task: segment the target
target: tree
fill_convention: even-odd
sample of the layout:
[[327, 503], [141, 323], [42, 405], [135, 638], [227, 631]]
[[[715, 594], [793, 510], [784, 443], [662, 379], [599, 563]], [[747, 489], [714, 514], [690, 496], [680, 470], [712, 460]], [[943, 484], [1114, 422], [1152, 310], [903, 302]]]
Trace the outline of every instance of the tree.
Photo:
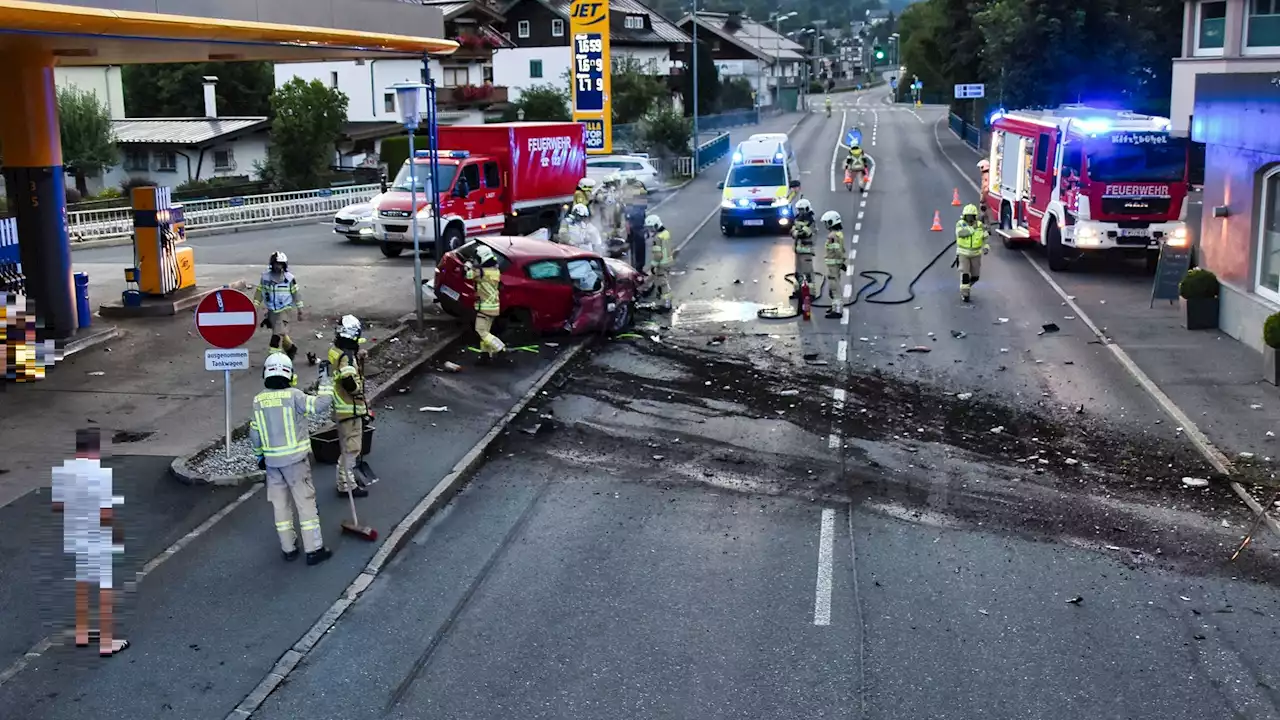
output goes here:
[[611, 104], [614, 124], [631, 122], [646, 115], [659, 104], [670, 97], [670, 93], [663, 79], [646, 72], [645, 67], [635, 59], [630, 57], [624, 57], [613, 61], [611, 79]]
[[131, 117], [204, 117], [203, 76], [218, 76], [216, 91], [219, 115], [265, 117], [270, 113], [269, 100], [275, 85], [273, 65], [267, 62], [211, 62], [174, 64], [125, 66], [121, 71], [127, 114]]
[[727, 80], [722, 86], [720, 102], [721, 108], [725, 111], [744, 109], [751, 109], [754, 105], [754, 88], [748, 79], [740, 76], [736, 76]]
[[295, 77], [275, 91], [271, 97], [272, 125], [265, 174], [266, 178], [279, 188], [287, 190], [317, 187], [332, 161], [336, 143], [347, 119], [348, 97], [318, 80], [308, 81]]
[[525, 121], [571, 121], [570, 99], [568, 90], [551, 84], [542, 84], [530, 86], [521, 92], [519, 100], [514, 105], [514, 111], [510, 113], [515, 120], [516, 111], [523, 110]]
[[119, 158], [108, 108], [96, 95], [73, 86], [58, 87], [57, 97], [63, 164], [67, 172], [74, 176], [77, 190], [81, 197], [88, 196], [86, 176], [97, 175], [115, 165]]
[[[699, 40], [697, 48], [698, 112], [700, 116], [717, 113], [722, 89], [722, 85], [710, 46], [707, 42]], [[684, 75], [681, 90], [685, 112], [691, 116], [693, 112], [693, 75], [691, 58], [687, 53], [683, 59], [688, 69]]]

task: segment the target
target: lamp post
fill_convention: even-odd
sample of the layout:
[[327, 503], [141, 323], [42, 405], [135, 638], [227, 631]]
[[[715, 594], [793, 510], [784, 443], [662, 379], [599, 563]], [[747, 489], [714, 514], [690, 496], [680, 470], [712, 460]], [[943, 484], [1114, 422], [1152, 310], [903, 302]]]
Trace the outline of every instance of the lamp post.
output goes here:
[[699, 105], [699, 84], [698, 61], [699, 50], [698, 43], [698, 7], [697, 0], [692, 1], [692, 38], [691, 55], [692, 83], [692, 115], [693, 157], [692, 175], [696, 177], [699, 169], [698, 154], [700, 139], [698, 123]]
[[[794, 11], [778, 15], [775, 12], [774, 23], [775, 36], [774, 41], [776, 54], [775, 57], [775, 70], [781, 73], [786, 72], [781, 69], [781, 56], [780, 25], [782, 21], [796, 17], [799, 13]], [[779, 101], [781, 95], [780, 90], [784, 75], [780, 74], [778, 77], [779, 95]]]
[[[390, 89], [396, 94], [396, 103], [400, 118], [408, 132], [410, 156], [409, 161], [409, 178], [411, 194], [411, 201], [409, 218], [412, 236], [414, 264], [415, 310], [418, 331], [423, 333], [425, 324], [422, 282], [422, 270], [418, 224], [417, 218], [418, 214], [416, 161], [417, 155], [414, 142], [414, 132], [419, 124], [427, 87], [425, 84], [404, 82], [393, 84]], [[431, 205], [435, 203], [438, 198], [432, 198]]]

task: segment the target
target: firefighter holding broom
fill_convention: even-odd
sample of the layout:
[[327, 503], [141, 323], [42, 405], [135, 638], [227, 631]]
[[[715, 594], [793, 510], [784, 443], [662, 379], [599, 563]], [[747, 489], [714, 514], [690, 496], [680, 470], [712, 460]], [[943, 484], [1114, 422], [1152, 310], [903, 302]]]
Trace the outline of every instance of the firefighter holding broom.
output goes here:
[[334, 375], [332, 411], [338, 437], [339, 457], [337, 476], [337, 493], [341, 496], [349, 493], [355, 497], [367, 497], [368, 491], [357, 470], [357, 465], [363, 450], [363, 438], [366, 420], [370, 417], [365, 395], [365, 381], [364, 364], [367, 353], [359, 346], [366, 341], [362, 336], [362, 324], [354, 315], [344, 315], [335, 333], [334, 344], [329, 350], [327, 359]]

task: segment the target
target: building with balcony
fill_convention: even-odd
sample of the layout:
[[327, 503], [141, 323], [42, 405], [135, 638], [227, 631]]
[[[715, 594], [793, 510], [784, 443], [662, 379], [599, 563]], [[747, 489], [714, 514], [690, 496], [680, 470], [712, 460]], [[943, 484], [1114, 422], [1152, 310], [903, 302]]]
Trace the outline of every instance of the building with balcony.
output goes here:
[[[778, 33], [776, 29], [742, 16], [739, 11], [725, 13], [701, 12], [697, 13], [697, 30], [700, 42], [709, 42], [712, 55], [722, 80], [741, 77], [750, 84], [756, 96], [756, 104], [761, 107], [769, 107], [777, 104], [794, 111], [803, 79], [806, 55], [804, 46]], [[692, 15], [687, 15], [678, 22], [681, 28], [692, 33], [694, 21]]]
[[[567, 0], [515, 0], [505, 7], [507, 37], [517, 46], [513, 49], [500, 50], [494, 60], [495, 83], [509, 87], [512, 101], [516, 101], [521, 90], [535, 85], [563, 83], [567, 89], [571, 57], [568, 14], [570, 5]], [[680, 72], [681, 64], [678, 59], [691, 41], [688, 35], [669, 20], [637, 0], [610, 0], [610, 48], [613, 61], [631, 59], [653, 75], [671, 76]]]
[[1182, 57], [1174, 59], [1171, 115], [1174, 131], [1205, 145], [1204, 190], [1197, 251], [1197, 264], [1215, 272], [1222, 282], [1219, 325], [1226, 333], [1261, 351], [1261, 334], [1264, 317], [1280, 310], [1280, 133], [1276, 132], [1280, 110], [1280, 0], [1189, 0], [1185, 5]]

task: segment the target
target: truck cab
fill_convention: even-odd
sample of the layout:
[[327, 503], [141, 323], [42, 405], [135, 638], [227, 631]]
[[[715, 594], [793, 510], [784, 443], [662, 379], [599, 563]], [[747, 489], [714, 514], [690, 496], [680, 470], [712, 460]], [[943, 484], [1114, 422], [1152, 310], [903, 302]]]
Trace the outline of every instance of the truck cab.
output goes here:
[[721, 232], [728, 237], [743, 229], [757, 229], [781, 233], [789, 232], [794, 213], [793, 204], [798, 199], [800, 186], [799, 171], [788, 141], [774, 137], [756, 137], [740, 143], [733, 154], [725, 180], [719, 184], [722, 194], [720, 217]]
[[[439, 191], [440, 229], [445, 241], [445, 251], [456, 249], [469, 237], [502, 232], [505, 222], [500, 159], [492, 156], [474, 155], [467, 151], [441, 151], [436, 162], [438, 174], [435, 187]], [[375, 199], [374, 232], [382, 241], [383, 255], [394, 258], [412, 246], [411, 218], [414, 214], [412, 203], [416, 194], [419, 243], [422, 248], [433, 248], [436, 240], [432, 209], [431, 152], [419, 150], [411, 160], [406, 160], [386, 192]]]
[[1085, 253], [1117, 253], [1144, 257], [1153, 267], [1163, 243], [1179, 246], [1189, 244], [1189, 231], [1185, 222], [1188, 190], [1188, 146], [1185, 140], [1170, 136], [1168, 119], [1136, 113], [1071, 105], [1049, 110], [998, 112], [992, 116], [989, 188], [985, 201], [988, 215], [999, 221], [998, 234], [1009, 248], [1028, 241], [1044, 245], [1052, 271], [1068, 270], [1072, 260]]

